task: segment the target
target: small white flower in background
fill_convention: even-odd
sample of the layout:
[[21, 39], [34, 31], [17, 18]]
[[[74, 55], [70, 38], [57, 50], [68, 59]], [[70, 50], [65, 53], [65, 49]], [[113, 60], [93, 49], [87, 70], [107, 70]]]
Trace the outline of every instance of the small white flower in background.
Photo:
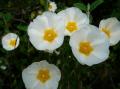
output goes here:
[[55, 12], [57, 8], [57, 6], [55, 2], [49, 1], [48, 2], [48, 10], [52, 12]]
[[43, 12], [40, 10], [38, 10], [38, 14], [41, 15]]
[[25, 85], [26, 89], [57, 89], [61, 76], [61, 73], [57, 66], [56, 66], [53, 64], [49, 64], [47, 61], [43, 60], [44, 61], [36, 62], [35, 62], [30, 65], [25, 69], [23, 70], [22, 74], [22, 78]]
[[109, 54], [109, 45], [110, 45], [109, 41], [105, 35], [104, 33], [103, 35], [103, 33], [99, 31], [97, 27], [90, 25], [86, 25], [88, 26], [83, 27], [79, 30], [75, 32], [71, 35], [70, 42], [69, 42], [72, 49], [72, 51], [77, 60], [82, 64], [85, 64], [89, 66], [93, 66], [92, 65], [100, 63], [104, 61], [108, 58]]
[[31, 22], [28, 28], [28, 33], [30, 41], [35, 48], [39, 50], [43, 50], [46, 51], [51, 52], [58, 48], [63, 44], [64, 36], [64, 24], [61, 18], [58, 17], [55, 13], [49, 12], [44, 12], [43, 14], [36, 17], [37, 18], [32, 21], [34, 22]]
[[3, 65], [0, 66], [0, 67], [2, 70], [6, 70], [7, 68], [7, 66]]
[[56, 55], [59, 55], [60, 53], [60, 51], [55, 50], [54, 53], [55, 51]]
[[74, 32], [81, 29], [82, 26], [86, 24], [89, 24], [89, 20], [88, 16], [79, 9], [75, 7], [70, 7], [72, 8], [68, 8], [59, 12], [58, 15], [62, 18], [64, 18], [65, 25], [64, 30], [65, 28], [65, 35], [68, 35], [69, 36]]
[[101, 20], [99, 27], [100, 31], [104, 32], [110, 41], [110, 45], [113, 46], [111, 45], [116, 45], [120, 40], [120, 22], [116, 19], [118, 18], [112, 17], [110, 18]]
[[4, 49], [8, 51], [13, 50], [18, 47], [20, 40], [17, 34], [13, 33], [10, 33], [6, 34], [4, 37], [3, 35], [2, 41], [2, 45]]

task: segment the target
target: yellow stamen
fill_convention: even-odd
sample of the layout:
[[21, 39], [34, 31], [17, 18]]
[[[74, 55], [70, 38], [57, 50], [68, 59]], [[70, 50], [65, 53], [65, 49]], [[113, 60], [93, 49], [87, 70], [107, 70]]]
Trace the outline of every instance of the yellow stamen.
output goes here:
[[44, 38], [43, 36], [44, 40], [45, 40], [49, 42], [53, 42], [53, 40], [57, 37], [57, 33], [53, 30], [55, 29], [49, 28], [47, 29], [46, 29], [44, 33]]
[[70, 22], [68, 22], [66, 26], [66, 29], [71, 32], [72, 32], [78, 29], [77, 23], [72, 21]]
[[91, 55], [90, 54], [93, 50], [92, 46], [91, 46], [90, 42], [80, 42], [79, 47], [79, 52], [87, 56]]
[[16, 39], [10, 39], [9, 41], [9, 45], [13, 47], [17, 46], [16, 45]]
[[52, 9], [52, 6], [49, 2], [48, 8], [49, 10]]
[[108, 28], [102, 28], [102, 31], [106, 34], [109, 39], [111, 34]]
[[37, 78], [40, 82], [44, 83], [48, 81], [50, 78], [50, 74], [48, 69], [40, 69], [38, 73]]

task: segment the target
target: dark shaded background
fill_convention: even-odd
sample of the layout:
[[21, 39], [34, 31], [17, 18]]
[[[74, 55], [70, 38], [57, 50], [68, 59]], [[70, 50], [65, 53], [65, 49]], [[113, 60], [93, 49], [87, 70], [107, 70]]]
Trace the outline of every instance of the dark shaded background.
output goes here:
[[[83, 65], [79, 64], [77, 60], [74, 57], [71, 51], [71, 49], [69, 45], [69, 37], [65, 37], [64, 43], [62, 47], [56, 50], [61, 52], [58, 56], [56, 53], [51, 54], [41, 51], [37, 51], [30, 43], [27, 34], [27, 27], [30, 22], [34, 18], [38, 15], [38, 11], [44, 11], [46, 6], [39, 2], [41, 1], [39, 0], [0, 0], [0, 38], [1, 40], [2, 36], [9, 32], [13, 32], [17, 33], [20, 37], [21, 41], [19, 46], [16, 50], [9, 52], [5, 51], [2, 47], [1, 42], [0, 43], [0, 66], [3, 65], [7, 66], [7, 69], [5, 70], [0, 69], [0, 89], [25, 89], [22, 79], [21, 74], [23, 69], [25, 68], [33, 62], [39, 61], [41, 60], [45, 60], [49, 61], [49, 62], [57, 65], [60, 69], [62, 73], [62, 77], [58, 89], [120, 89], [120, 42], [116, 45], [112, 47], [110, 47], [110, 56], [107, 61], [104, 62], [90, 67]], [[92, 24], [96, 25], [97, 27], [99, 24], [100, 20], [111, 17], [117, 17], [120, 21], [120, 0], [104, 0], [104, 2], [91, 12]], [[75, 3], [81, 2], [87, 5], [87, 3], [92, 3], [96, 0], [53, 0], [57, 3], [58, 7], [58, 8], [57, 12], [67, 7], [71, 7]]]

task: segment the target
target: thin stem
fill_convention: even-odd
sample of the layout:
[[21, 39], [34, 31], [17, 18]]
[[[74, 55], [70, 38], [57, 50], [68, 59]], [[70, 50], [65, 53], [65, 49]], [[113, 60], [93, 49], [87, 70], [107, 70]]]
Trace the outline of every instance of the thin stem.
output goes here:
[[88, 2], [87, 7], [87, 15], [89, 19], [90, 17], [90, 4]]
[[109, 76], [111, 83], [112, 88], [113, 86], [113, 89], [116, 89], [112, 76], [110, 72], [109, 71]]
[[45, 5], [46, 3], [45, 8], [45, 10], [48, 11], [48, 9], [49, 1], [47, 0], [46, 1]]
[[4, 31], [7, 32], [5, 33], [9, 32], [9, 28], [6, 21], [4, 16], [3, 15], [3, 20], [5, 25], [5, 29], [8, 29]]

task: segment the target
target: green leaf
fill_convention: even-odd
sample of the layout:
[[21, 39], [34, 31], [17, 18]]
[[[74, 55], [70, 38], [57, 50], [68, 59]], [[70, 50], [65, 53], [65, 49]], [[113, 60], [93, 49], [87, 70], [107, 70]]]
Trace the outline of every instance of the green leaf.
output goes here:
[[11, 21], [13, 18], [13, 17], [10, 13], [7, 13], [3, 14], [3, 19], [7, 22]]
[[4, 27], [4, 23], [1, 19], [0, 21], [0, 28], [3, 27]]
[[[0, 13], [0, 19], [2, 19], [1, 21], [3, 21], [3, 22], [0, 22], [0, 27], [4, 27], [5, 29], [9, 29], [9, 26], [10, 26], [10, 21], [12, 21], [13, 18], [13, 15], [11, 13], [8, 12], [8, 13], [2, 13], [2, 12]], [[3, 24], [5, 24], [3, 25]], [[5, 26], [4, 26], [5, 25]]]
[[1, 12], [0, 13], [0, 18], [2, 18], [4, 14]]
[[103, 0], [97, 0], [91, 4], [90, 10], [93, 11], [95, 9], [105, 1]]
[[85, 4], [81, 3], [75, 3], [74, 6], [84, 11], [88, 10], [87, 9], [87, 6]]
[[4, 30], [5, 33], [9, 33], [10, 31], [8, 27], [5, 27]]
[[47, 0], [40, 0], [40, 3], [43, 7], [45, 5], [45, 1]]
[[48, 0], [40, 0], [40, 3], [43, 7], [44, 5], [44, 7], [46, 11], [48, 7]]
[[27, 31], [27, 28], [28, 26], [24, 24], [20, 24], [16, 27], [21, 31]]
[[113, 10], [111, 14], [112, 17], [118, 17], [116, 18], [120, 19], [120, 13], [118, 13], [120, 10], [120, 8], [117, 8]]

